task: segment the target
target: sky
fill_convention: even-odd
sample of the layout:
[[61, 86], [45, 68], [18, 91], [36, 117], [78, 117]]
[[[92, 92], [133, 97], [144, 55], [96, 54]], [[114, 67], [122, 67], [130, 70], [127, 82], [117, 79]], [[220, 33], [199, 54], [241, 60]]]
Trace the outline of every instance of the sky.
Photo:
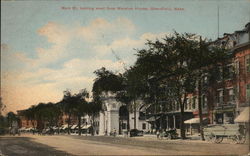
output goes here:
[[[98, 69], [104, 67], [117, 73], [124, 71], [123, 61], [126, 67], [132, 66], [136, 59], [136, 49], [146, 48], [145, 44], [147, 40], [152, 40], [159, 39], [176, 31], [180, 33], [188, 32], [197, 34], [209, 39], [215, 40], [218, 36], [222, 37], [224, 33], [233, 33], [234, 31], [243, 29], [246, 23], [250, 22], [250, 0], [184, 0], [159, 0], [151, 1], [147, 0], [127, 1], [123, 0], [83, 1], [43, 1], [24, 0], [20, 1], [1, 1], [1, 94], [2, 100], [6, 107], [5, 112], [14, 111], [24, 109], [42, 102], [57, 102], [62, 99], [64, 90], [69, 89], [74, 93], [84, 88], [91, 92], [95, 76], [93, 72]], [[122, 59], [119, 61], [116, 56]], [[218, 18], [219, 20], [219, 30], [218, 27]]]

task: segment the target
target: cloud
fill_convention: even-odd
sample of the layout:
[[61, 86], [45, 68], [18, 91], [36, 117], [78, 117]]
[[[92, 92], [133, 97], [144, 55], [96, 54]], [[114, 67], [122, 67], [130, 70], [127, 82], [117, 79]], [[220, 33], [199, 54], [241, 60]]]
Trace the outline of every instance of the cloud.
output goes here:
[[13, 110], [24, 109], [40, 102], [56, 102], [61, 99], [63, 90], [70, 89], [75, 92], [85, 88], [91, 92], [93, 81], [95, 78], [94, 71], [103, 67], [116, 72], [124, 72], [123, 63], [115, 58], [111, 51], [111, 49], [120, 57], [127, 67], [133, 64], [135, 60], [135, 52], [134, 48], [139, 49], [144, 48], [147, 39], [152, 40], [156, 38], [162, 38], [167, 33], [142, 33], [139, 37], [135, 37], [136, 26], [128, 19], [124, 18], [118, 18], [112, 21], [101, 18], [97, 18], [84, 25], [65, 25], [54, 22], [49, 22], [37, 31], [38, 37], [45, 37], [48, 42], [48, 47], [38, 47], [34, 50], [35, 56], [31, 57], [28, 53], [16, 51], [13, 51], [11, 47], [6, 44], [1, 44], [3, 67], [1, 65], [1, 78], [2, 86], [1, 91], [3, 98], [3, 102], [9, 107], [8, 110]]
[[128, 19], [120, 17], [115, 20], [110, 22], [102, 18], [98, 18], [91, 21], [89, 25], [81, 27], [77, 31], [82, 38], [87, 42], [94, 43], [98, 41], [103, 41], [112, 40], [126, 36], [128, 36], [135, 32], [135, 25]]
[[72, 34], [66, 26], [59, 24], [55, 22], [48, 22], [48, 23], [37, 31], [39, 35], [44, 36], [47, 38], [48, 42], [61, 45], [66, 44], [69, 42], [71, 34]]

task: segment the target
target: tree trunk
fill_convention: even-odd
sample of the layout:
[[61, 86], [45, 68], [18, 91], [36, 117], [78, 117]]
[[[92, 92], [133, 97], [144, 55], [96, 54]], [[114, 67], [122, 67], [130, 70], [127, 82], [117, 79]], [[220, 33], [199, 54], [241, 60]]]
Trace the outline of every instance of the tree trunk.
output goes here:
[[134, 129], [136, 129], [136, 103], [134, 99], [133, 103], [134, 105]]
[[185, 132], [184, 117], [184, 106], [186, 102], [186, 95], [184, 95], [184, 97], [183, 102], [180, 96], [179, 101], [181, 110], [180, 117], [180, 127], [181, 137], [182, 139], [186, 139]]
[[69, 114], [68, 121], [68, 131], [67, 129], [68, 134], [70, 134], [70, 130], [69, 126], [70, 128], [71, 118], [71, 114]]
[[202, 111], [201, 96], [201, 81], [199, 78], [198, 83], [198, 105], [199, 113], [200, 125], [199, 130], [200, 128], [201, 140], [203, 140], [204, 142], [205, 138], [204, 140], [203, 125], [203, 116]]
[[184, 119], [184, 108], [181, 107], [180, 120], [180, 126], [181, 138], [183, 139], [187, 138], [185, 136], [185, 132]]
[[81, 115], [78, 115], [78, 134], [80, 137], [81, 133]]

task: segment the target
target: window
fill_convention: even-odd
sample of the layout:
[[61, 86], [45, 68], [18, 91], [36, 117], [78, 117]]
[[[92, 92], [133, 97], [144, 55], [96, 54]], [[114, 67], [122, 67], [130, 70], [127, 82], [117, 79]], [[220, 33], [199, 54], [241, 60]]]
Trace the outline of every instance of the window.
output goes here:
[[235, 60], [235, 72], [238, 76], [240, 72], [240, 62], [237, 60]]
[[250, 84], [247, 84], [246, 89], [246, 101], [250, 101]]
[[112, 108], [116, 108], [116, 104], [114, 102], [112, 105]]
[[217, 72], [218, 72], [217, 75], [217, 81], [222, 81], [222, 77], [223, 73], [222, 75], [223, 71], [223, 70], [221, 66], [219, 66]]
[[185, 110], [189, 109], [187, 108], [189, 99], [187, 99], [187, 102], [185, 104]]
[[189, 110], [193, 109], [192, 108], [191, 98], [190, 100], [189, 98], [188, 102]]
[[234, 70], [233, 66], [234, 65], [231, 64], [227, 65], [224, 69], [224, 77], [225, 79], [229, 79], [233, 78]]
[[180, 108], [178, 101], [177, 104], [176, 102], [177, 106], [176, 110], [178, 111]]
[[229, 97], [228, 101], [232, 102], [233, 100], [234, 102], [235, 98], [234, 90], [235, 89], [231, 88], [229, 90], [228, 88], [228, 93]]
[[250, 59], [249, 55], [248, 55], [245, 62], [246, 66], [246, 71], [249, 72], [250, 72]]
[[223, 90], [218, 90], [217, 93], [217, 102], [218, 104], [222, 104], [223, 102]]
[[126, 129], [126, 123], [122, 123], [122, 129]]
[[197, 108], [196, 107], [196, 97], [193, 97], [192, 106], [193, 109]]
[[142, 123], [142, 128], [143, 130], [146, 129], [146, 123]]
[[202, 107], [205, 108], [207, 107], [207, 99], [206, 95], [202, 95]]

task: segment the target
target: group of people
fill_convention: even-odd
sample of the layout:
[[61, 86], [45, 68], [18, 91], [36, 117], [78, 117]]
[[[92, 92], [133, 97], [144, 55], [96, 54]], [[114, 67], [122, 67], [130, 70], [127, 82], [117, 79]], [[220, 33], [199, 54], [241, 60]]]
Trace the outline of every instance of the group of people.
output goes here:
[[[110, 136], [112, 136], [116, 137], [117, 133], [116, 129], [115, 128], [110, 132]], [[105, 130], [105, 134], [107, 137], [108, 134], [107, 130]]]
[[157, 139], [163, 139], [163, 137], [166, 137], [170, 139], [177, 138], [178, 136], [178, 132], [177, 134], [176, 129], [171, 129], [169, 130], [158, 130], [156, 131]]

